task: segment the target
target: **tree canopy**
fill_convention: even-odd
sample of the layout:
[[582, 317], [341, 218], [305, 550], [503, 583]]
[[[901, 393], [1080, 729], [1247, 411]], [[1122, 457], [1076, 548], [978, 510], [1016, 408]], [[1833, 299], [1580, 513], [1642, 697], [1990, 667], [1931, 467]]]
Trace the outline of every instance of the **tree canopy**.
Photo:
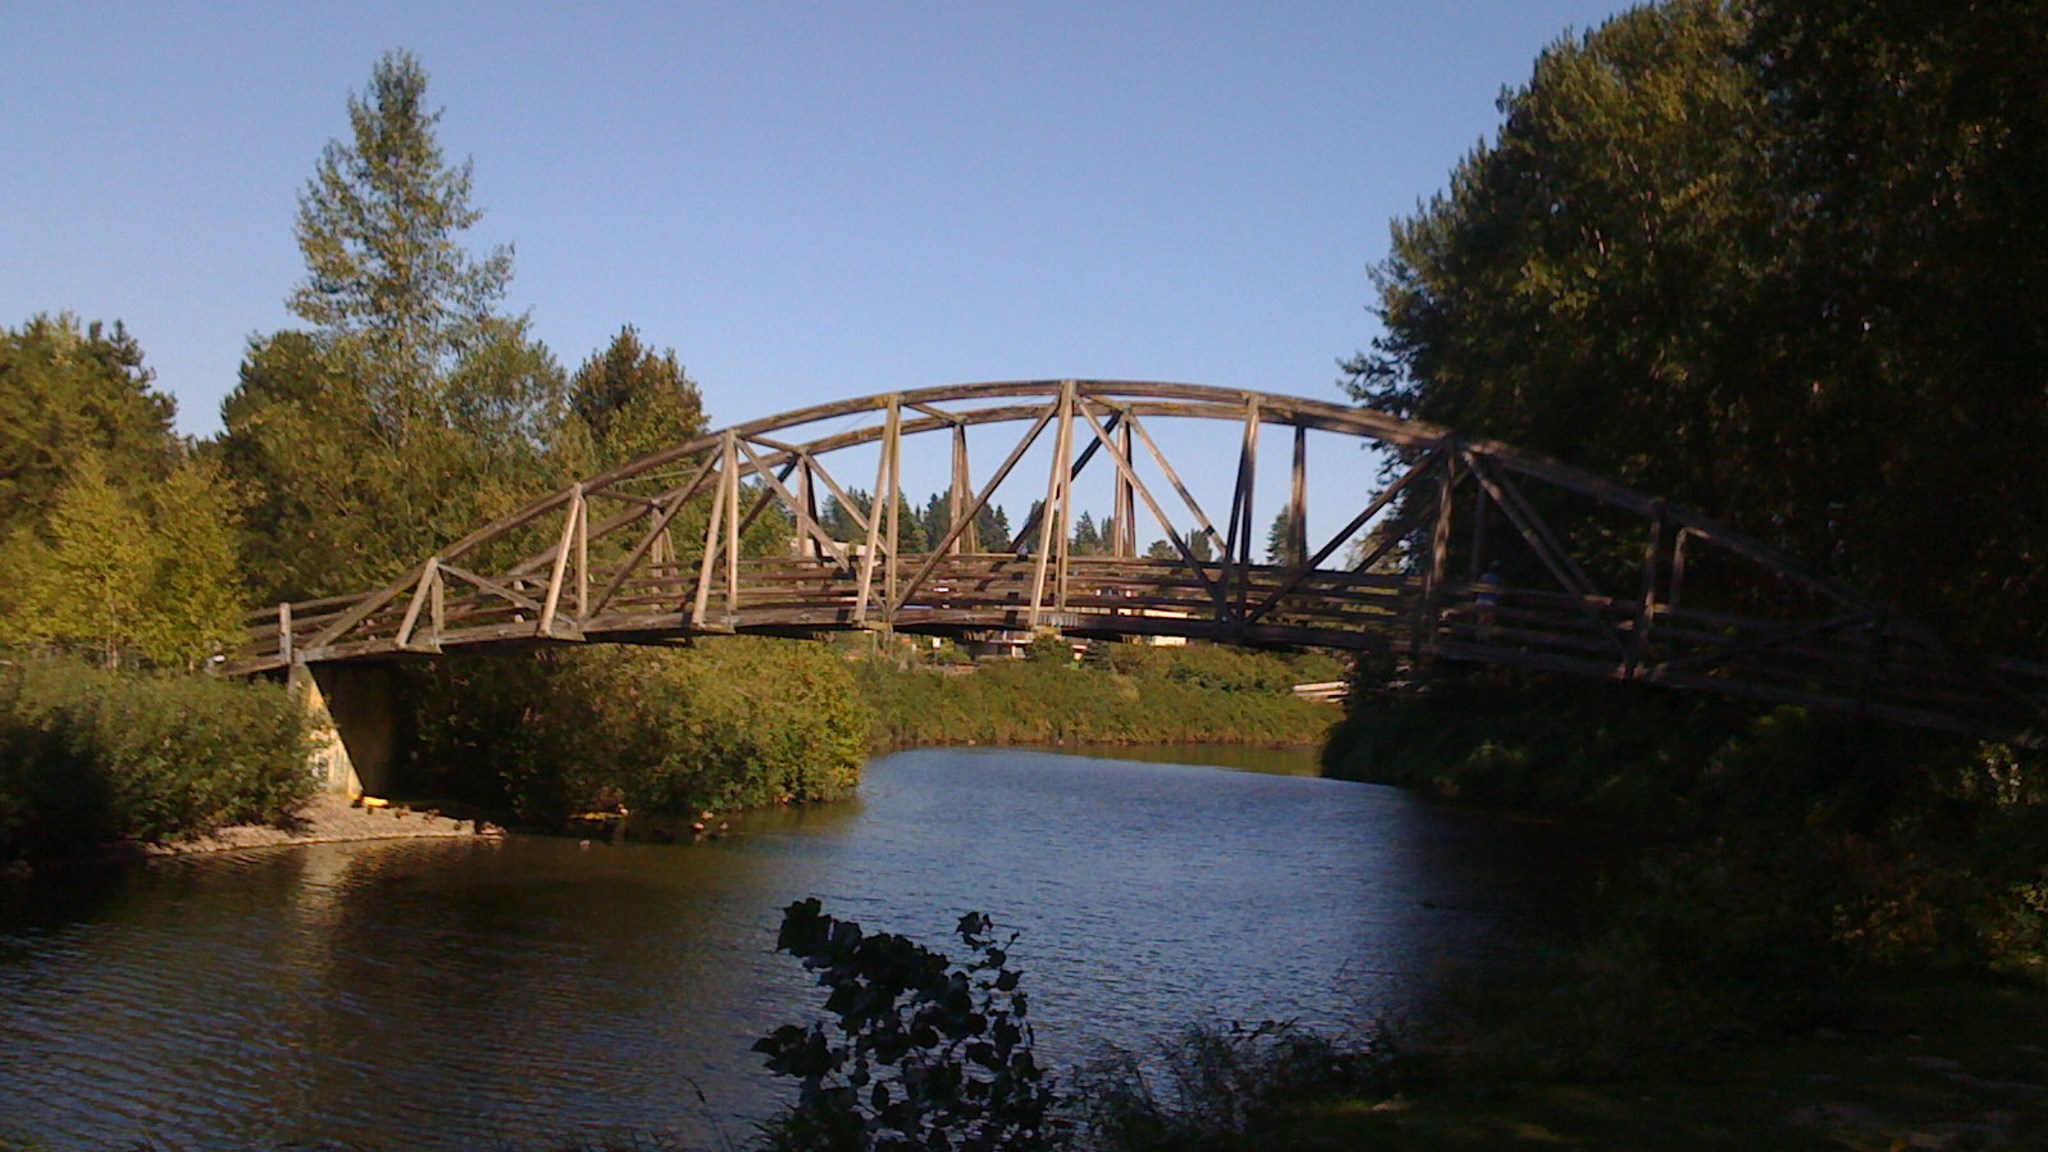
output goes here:
[[354, 591], [392, 578], [445, 542], [561, 482], [580, 460], [559, 450], [569, 406], [568, 379], [550, 351], [529, 336], [527, 319], [497, 311], [513, 269], [508, 247], [478, 258], [461, 246], [462, 233], [482, 216], [471, 203], [471, 167], [445, 163], [435, 133], [442, 114], [426, 106], [426, 73], [409, 53], [394, 52], [377, 62], [367, 93], [348, 97], [351, 140], [329, 142], [300, 201], [297, 233], [309, 276], [289, 297], [294, 312], [314, 327], [253, 338], [236, 390], [223, 402], [224, 433], [218, 447], [226, 468], [247, 490], [250, 506], [246, 551], [251, 585], [266, 600]]
[[2048, 97], [2036, 74], [2045, 35], [2021, 3], [1971, 3], [1953, 18], [1904, 1], [1670, 0], [1632, 10], [1543, 52], [1528, 83], [1501, 97], [1502, 127], [1454, 170], [1448, 189], [1394, 225], [1392, 254], [1374, 275], [1385, 335], [1345, 365], [1353, 394], [1374, 404], [1560, 457], [1728, 521], [1968, 639], [2007, 638], [2017, 621], [2033, 646], [2048, 642], [2048, 610], [2039, 606], [2048, 568], [2048, 479], [2031, 463], [2048, 428], [2041, 364], [2048, 363], [2048, 232], [2035, 209], [2048, 177]]
[[309, 275], [289, 296], [291, 311], [309, 324], [361, 374], [374, 410], [398, 432], [417, 417], [466, 348], [485, 341], [512, 274], [512, 249], [500, 246], [479, 259], [462, 247], [459, 236], [483, 216], [471, 203], [472, 164], [446, 164], [435, 132], [444, 113], [426, 107], [427, 73], [410, 53], [394, 50], [378, 60], [366, 91], [346, 101], [352, 139], [329, 141], [299, 201], [295, 232]]

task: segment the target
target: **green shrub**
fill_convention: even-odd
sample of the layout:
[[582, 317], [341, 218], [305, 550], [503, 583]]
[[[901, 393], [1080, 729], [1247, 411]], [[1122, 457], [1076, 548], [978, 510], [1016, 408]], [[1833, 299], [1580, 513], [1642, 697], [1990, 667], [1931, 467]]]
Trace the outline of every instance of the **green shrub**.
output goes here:
[[1293, 698], [1293, 683], [1339, 677], [1335, 659], [1314, 654], [1295, 656], [1194, 645], [1181, 649], [1098, 643], [1084, 664], [1072, 664], [1062, 640], [1056, 658], [990, 662], [965, 675], [878, 658], [858, 662], [859, 682], [876, 716], [876, 740], [888, 747], [946, 744], [1159, 743], [1222, 742], [1303, 744], [1319, 741], [1337, 714], [1331, 707]]
[[1089, 1146], [1125, 1152], [1187, 1152], [1238, 1147], [1245, 1135], [1273, 1125], [1295, 1107], [1367, 1087], [1383, 1077], [1390, 1062], [1385, 1046], [1376, 1041], [1351, 1052], [1327, 1038], [1290, 1024], [1268, 1021], [1254, 1026], [1237, 1023], [1190, 1025], [1170, 1040], [1158, 1042], [1149, 1060], [1122, 1051], [1090, 1063], [1076, 1078], [1074, 1099]]
[[846, 662], [825, 645], [732, 636], [677, 649], [594, 648], [450, 659], [417, 674], [416, 769], [425, 787], [474, 802], [508, 806], [524, 821], [551, 826], [580, 811], [624, 809], [657, 816], [836, 797], [853, 789], [868, 748], [868, 718]]
[[58, 855], [113, 841], [161, 842], [196, 836], [229, 824], [282, 821], [312, 794], [315, 784], [307, 766], [309, 739], [303, 714], [282, 688], [174, 674], [115, 673], [66, 660], [24, 660], [0, 666], [0, 856], [22, 858]]

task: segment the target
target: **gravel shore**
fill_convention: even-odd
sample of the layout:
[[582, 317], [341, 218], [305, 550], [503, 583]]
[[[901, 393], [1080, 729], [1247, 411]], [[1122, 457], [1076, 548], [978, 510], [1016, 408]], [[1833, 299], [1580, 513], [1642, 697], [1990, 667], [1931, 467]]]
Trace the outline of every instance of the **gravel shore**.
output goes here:
[[234, 826], [195, 840], [149, 847], [150, 855], [179, 855], [272, 846], [392, 839], [448, 838], [503, 835], [503, 830], [488, 822], [460, 820], [426, 811], [415, 811], [396, 806], [377, 808], [355, 806], [344, 796], [323, 793], [302, 808], [298, 825], [289, 829], [266, 826]]

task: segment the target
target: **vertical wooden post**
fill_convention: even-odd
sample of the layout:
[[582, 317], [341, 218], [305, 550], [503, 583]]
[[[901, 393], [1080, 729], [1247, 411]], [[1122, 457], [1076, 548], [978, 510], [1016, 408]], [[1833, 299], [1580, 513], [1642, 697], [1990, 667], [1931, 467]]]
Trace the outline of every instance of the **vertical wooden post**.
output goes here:
[[736, 622], [739, 605], [738, 577], [740, 502], [739, 474], [736, 435], [729, 428], [724, 435], [721, 467], [725, 473], [726, 511], [724, 548], [727, 624]]
[[1643, 559], [1639, 607], [1628, 651], [1626, 674], [1631, 679], [1647, 658], [1648, 646], [1656, 612], [1656, 591], [1660, 573], [1661, 556], [1667, 523], [1667, 504], [1662, 500], [1656, 500]]
[[1283, 562], [1290, 566], [1297, 565], [1308, 556], [1307, 540], [1306, 485], [1307, 427], [1298, 423], [1294, 429], [1294, 437], [1288, 527], [1287, 552]]
[[395, 635], [396, 646], [402, 650], [412, 647], [412, 637], [421, 614], [431, 596], [439, 571], [439, 557], [430, 557], [423, 566], [412, 596]]
[[874, 491], [867, 514], [867, 528], [854, 616], [855, 623], [866, 623], [874, 589], [874, 572], [879, 550], [884, 542], [881, 536], [884, 489], [891, 475], [891, 454], [894, 448], [894, 436], [900, 413], [900, 397], [892, 395], [886, 400], [885, 434], [882, 440]]
[[577, 525], [584, 501], [583, 489], [580, 482], [572, 486], [570, 503], [566, 511], [564, 524], [556, 547], [542, 613], [536, 627], [536, 634], [544, 637], [551, 634], [558, 611]]
[[798, 542], [799, 555], [807, 557], [820, 557], [825, 549], [816, 536], [823, 534], [822, 526], [819, 522], [813, 464], [807, 455], [801, 458], [799, 470], [799, 518], [817, 529], [816, 534], [799, 523]]
[[[1115, 521], [1111, 552], [1119, 558], [1129, 558], [1136, 555], [1135, 489], [1131, 477], [1123, 468], [1119, 468], [1115, 477], [1115, 491], [1112, 514]], [[1124, 419], [1119, 420], [1115, 433], [1118, 439], [1117, 449], [1127, 468], [1133, 459], [1133, 434], [1127, 414]]]
[[709, 584], [718, 548], [719, 531], [722, 525], [722, 518], [729, 515], [726, 505], [727, 489], [722, 476], [714, 494], [711, 512], [707, 523], [691, 614], [691, 626], [701, 629], [704, 625], [704, 617], [708, 602]]
[[1054, 547], [1064, 548], [1064, 540], [1055, 534], [1056, 502], [1061, 496], [1071, 450], [1072, 409], [1075, 381], [1063, 381], [1056, 407], [1058, 425], [1044, 503], [1040, 507], [1038, 522], [1038, 547], [1034, 562], [1032, 593], [1027, 625], [1035, 630], [1040, 623], [1050, 550]]
[[887, 500], [887, 549], [883, 603], [885, 624], [892, 627], [898, 598], [901, 546], [901, 512], [903, 501], [900, 476], [901, 458], [901, 401], [892, 397], [885, 422], [885, 445], [888, 477], [885, 492], [877, 492], [877, 500]]
[[588, 502], [579, 500], [575, 508], [576, 540], [576, 615], [579, 625], [588, 619], [590, 606], [589, 589]]
[[[1063, 613], [1067, 610], [1069, 589], [1069, 563], [1072, 551], [1073, 480], [1097, 445], [1092, 442], [1079, 461], [1074, 461], [1074, 446], [1073, 428], [1077, 399], [1070, 391], [1061, 416], [1061, 426], [1058, 432], [1062, 459], [1074, 462], [1058, 472], [1060, 496], [1057, 505], [1057, 524], [1055, 530], [1055, 548], [1056, 578], [1054, 584], [1054, 602], [1057, 611]], [[1076, 386], [1070, 380], [1069, 389]]]
[[290, 601], [279, 602], [277, 613], [279, 640], [279, 654], [283, 663], [288, 666], [293, 663], [295, 655], [295, 642], [293, 632], [293, 611]]
[[[953, 457], [952, 462], [953, 484], [949, 494], [949, 526], [958, 524], [974, 502], [974, 495], [971, 485], [966, 426], [963, 422], [953, 425]], [[976, 526], [970, 521], [960, 533], [954, 535], [952, 542], [947, 547], [947, 554], [975, 553], [980, 551]]]
[[1428, 565], [1423, 574], [1423, 584], [1418, 601], [1411, 639], [1411, 653], [1418, 655], [1432, 651], [1437, 633], [1441, 591], [1446, 573], [1455, 481], [1456, 456], [1447, 453], [1439, 466], [1436, 505]]
[[1244, 431], [1222, 566], [1223, 581], [1219, 586], [1218, 623], [1231, 619], [1234, 600], [1241, 609], [1247, 600], [1248, 572], [1251, 543], [1258, 433], [1261, 421], [1259, 400], [1251, 396], [1246, 402]]
[[445, 580], [437, 565], [431, 588], [429, 610], [430, 642], [433, 648], [438, 651], [442, 642], [445, 625]]

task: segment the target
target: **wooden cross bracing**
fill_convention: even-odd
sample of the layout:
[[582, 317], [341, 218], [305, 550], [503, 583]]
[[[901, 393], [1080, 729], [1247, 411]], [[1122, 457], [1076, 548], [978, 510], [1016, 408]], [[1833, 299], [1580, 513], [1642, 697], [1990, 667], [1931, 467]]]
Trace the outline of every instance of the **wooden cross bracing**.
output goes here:
[[[1500, 664], [1738, 694], [1981, 734], [2048, 728], [2039, 690], [2048, 669], [1957, 654], [1931, 632], [1720, 523], [1556, 461], [1375, 411], [1291, 396], [1182, 384], [1057, 380], [932, 388], [835, 402], [707, 433], [553, 493], [450, 544], [386, 586], [364, 594], [277, 605], [255, 616], [230, 670], [249, 674], [304, 663], [530, 643], [665, 642], [727, 631], [809, 636], [842, 628], [961, 635], [1054, 628], [1083, 637], [1176, 636], [1252, 645], [1310, 645]], [[1311, 432], [1353, 446], [1333, 535], [1311, 538]], [[906, 547], [905, 474], [936, 475], [947, 527], [917, 551]], [[1290, 434], [1283, 485], [1270, 485], [1271, 557], [1259, 562], [1259, 437], [1268, 425]], [[1090, 476], [1107, 480], [1109, 512], [1100, 552], [1077, 552], [1072, 535]], [[1008, 541], [983, 539], [977, 523], [1003, 498], [1022, 502], [1037, 503]], [[1232, 428], [1236, 466], [1217, 468], [1214, 447], [1188, 449], [1184, 428]], [[994, 441], [1001, 463], [977, 482], [969, 434]], [[862, 453], [873, 452], [874, 488], [861, 495], [841, 479]], [[1228, 493], [1220, 532], [1187, 476]], [[1043, 459], [1043, 479], [1014, 487], [1033, 452]], [[1139, 555], [1139, 540], [1157, 533], [1165, 554]], [[823, 499], [837, 506], [838, 535], [819, 514]], [[1173, 449], [1201, 453], [1192, 474]]]

